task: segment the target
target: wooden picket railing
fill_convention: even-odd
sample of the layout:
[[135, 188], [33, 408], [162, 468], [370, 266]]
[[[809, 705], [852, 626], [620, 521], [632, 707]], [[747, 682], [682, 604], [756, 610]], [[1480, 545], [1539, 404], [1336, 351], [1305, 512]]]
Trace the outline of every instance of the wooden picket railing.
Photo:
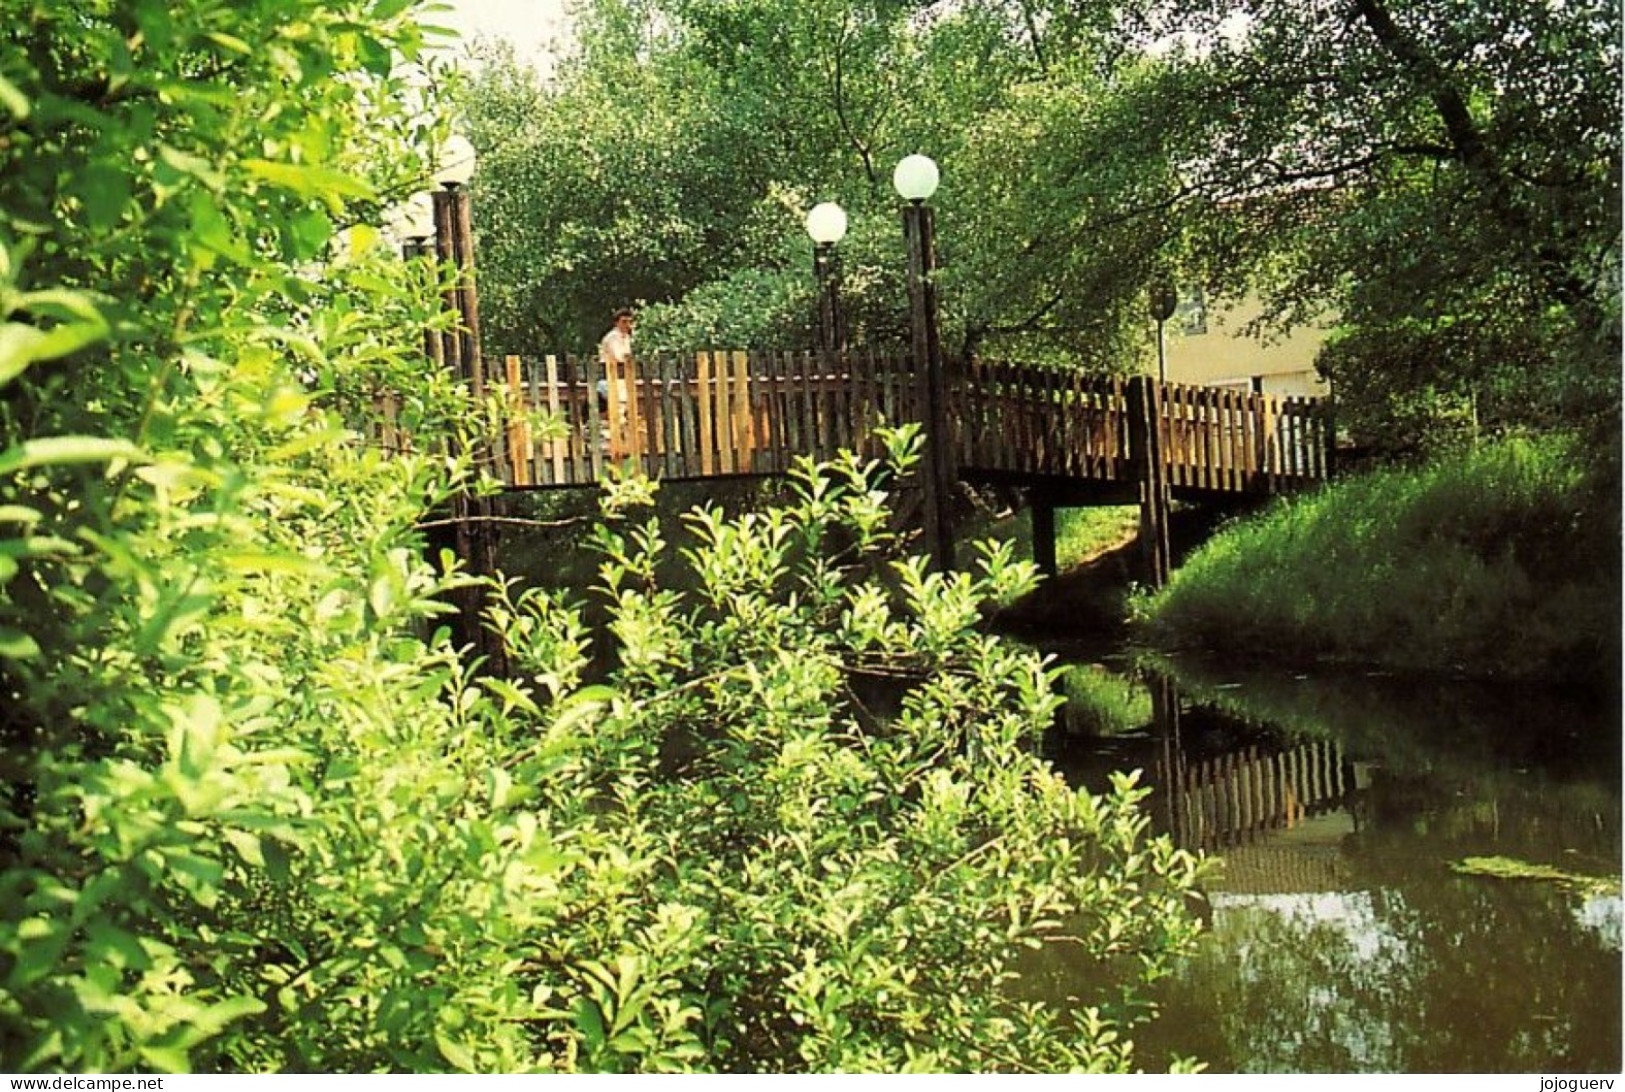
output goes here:
[[[486, 380], [507, 400], [507, 422], [488, 445], [493, 471], [513, 488], [591, 485], [602, 479], [608, 466], [629, 464], [654, 478], [689, 479], [784, 473], [798, 455], [826, 459], [843, 447], [878, 454], [877, 425], [923, 421], [924, 393], [907, 356], [855, 351], [833, 360], [812, 353], [715, 351], [640, 359], [627, 374], [606, 375], [597, 358], [508, 358]], [[1130, 419], [1132, 380], [1086, 376], [1072, 371], [977, 361], [948, 382], [952, 451], [959, 475], [997, 474], [1067, 480], [1132, 481], [1137, 474]], [[1307, 484], [1329, 475], [1330, 419], [1319, 401], [1178, 384], [1146, 382], [1167, 484], [1176, 490], [1268, 493]], [[394, 446], [404, 442], [385, 412], [379, 441]]]
[[1266, 832], [1296, 828], [1309, 816], [1342, 806], [1352, 787], [1342, 749], [1335, 742], [1315, 741], [1280, 751], [1254, 747], [1187, 765], [1181, 757], [1173, 770], [1159, 770], [1171, 799], [1176, 840], [1181, 846], [1214, 850], [1251, 842]]

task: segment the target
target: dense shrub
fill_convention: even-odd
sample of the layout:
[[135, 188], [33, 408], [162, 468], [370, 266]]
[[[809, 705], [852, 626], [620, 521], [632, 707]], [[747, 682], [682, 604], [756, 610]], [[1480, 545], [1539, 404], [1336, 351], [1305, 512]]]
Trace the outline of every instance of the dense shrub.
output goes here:
[[1418, 469], [1387, 469], [1340, 482], [1314, 495], [1284, 499], [1256, 518], [1233, 525], [1195, 552], [1161, 594], [1138, 601], [1142, 631], [1159, 643], [1200, 646], [1245, 655], [1280, 654], [1350, 660], [1405, 669], [1511, 678], [1612, 677], [1618, 667], [1619, 576], [1618, 501], [1590, 474], [1580, 445], [1560, 437], [1502, 440]]
[[[425, 515], [470, 480], [435, 441], [480, 414], [420, 357], [441, 285], [380, 247], [367, 223], [422, 170], [409, 65], [421, 42], [403, 0], [42, 4], [0, 2], [0, 770], [0, 1070], [531, 1070], [1128, 1067], [1122, 996], [1108, 984], [1067, 1013], [1019, 1003], [1006, 986], [1015, 951], [1065, 935], [1133, 981], [1154, 974], [1192, 935], [1182, 903], [1197, 866], [1163, 840], [1150, 840], [1129, 784], [1103, 799], [1070, 791], [1030, 751], [1055, 702], [1042, 663], [975, 632], [981, 600], [1019, 590], [1031, 572], [993, 553], [978, 578], [926, 576], [914, 560], [882, 565], [884, 493], [855, 463], [806, 470], [790, 506], [732, 520], [697, 512], [686, 594], [659, 584], [660, 530], [618, 515], [642, 485], [618, 487], [599, 541], [615, 668], [601, 681], [584, 677], [589, 636], [574, 607], [542, 593], [503, 589], [490, 616], [518, 665], [512, 679], [478, 678], [435, 624], [458, 577], [424, 559]], [[386, 457], [365, 439], [374, 392], [396, 391], [420, 453]], [[850, 685], [856, 676], [902, 672], [917, 680], [894, 718], [868, 717]]]

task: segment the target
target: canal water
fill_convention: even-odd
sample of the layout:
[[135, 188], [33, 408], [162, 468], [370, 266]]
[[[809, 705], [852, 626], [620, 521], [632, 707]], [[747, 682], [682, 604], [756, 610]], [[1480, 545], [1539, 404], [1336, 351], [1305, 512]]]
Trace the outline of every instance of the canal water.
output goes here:
[[[1069, 704], [1047, 744], [1057, 765], [1076, 783], [1102, 789], [1111, 770], [1141, 769], [1155, 825], [1183, 846], [1223, 860], [1200, 905], [1209, 926], [1199, 948], [1155, 993], [1159, 1017], [1135, 1035], [1140, 1067], [1162, 1071], [1176, 1058], [1195, 1058], [1215, 1072], [1382, 1073], [1463, 1072], [1617, 1072], [1621, 1069], [1621, 867], [1620, 705], [1563, 694], [1381, 677], [1238, 671], [1178, 660], [1136, 665], [1063, 648]], [[1560, 878], [1515, 877], [1539, 865]], [[1066, 968], [1049, 968], [1043, 979], [1064, 984]]]

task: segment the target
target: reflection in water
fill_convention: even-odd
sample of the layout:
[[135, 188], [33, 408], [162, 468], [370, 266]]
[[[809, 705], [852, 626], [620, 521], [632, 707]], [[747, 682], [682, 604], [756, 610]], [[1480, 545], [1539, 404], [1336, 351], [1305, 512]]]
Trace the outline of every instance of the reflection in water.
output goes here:
[[1156, 821], [1183, 845], [1219, 855], [1226, 865], [1209, 890], [1211, 931], [1198, 952], [1161, 991], [1162, 1017], [1138, 1035], [1140, 1064], [1159, 1069], [1173, 1056], [1196, 1057], [1218, 1072], [1616, 1072], [1621, 1064], [1621, 903], [1618, 895], [1585, 897], [1555, 885], [1458, 876], [1449, 865], [1466, 856], [1507, 856], [1591, 875], [1619, 874], [1621, 822], [1617, 711], [1465, 688], [1386, 686], [1380, 681], [1249, 680], [1182, 670], [1180, 690], [1164, 675], [1147, 684], [1156, 721], [1144, 731], [1104, 740], [1058, 739], [1056, 761], [1076, 779], [1094, 785], [1109, 768], [1143, 768]]

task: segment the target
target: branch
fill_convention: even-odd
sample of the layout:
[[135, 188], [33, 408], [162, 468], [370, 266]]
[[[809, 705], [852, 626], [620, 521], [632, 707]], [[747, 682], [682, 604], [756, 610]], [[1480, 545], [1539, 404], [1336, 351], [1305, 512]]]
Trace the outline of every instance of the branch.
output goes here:
[[590, 522], [593, 517], [587, 516], [572, 517], [555, 521], [545, 521], [512, 517], [485, 515], [469, 515], [421, 522], [414, 524], [414, 529], [420, 530], [479, 522], [514, 525], [536, 528], [555, 528]]

